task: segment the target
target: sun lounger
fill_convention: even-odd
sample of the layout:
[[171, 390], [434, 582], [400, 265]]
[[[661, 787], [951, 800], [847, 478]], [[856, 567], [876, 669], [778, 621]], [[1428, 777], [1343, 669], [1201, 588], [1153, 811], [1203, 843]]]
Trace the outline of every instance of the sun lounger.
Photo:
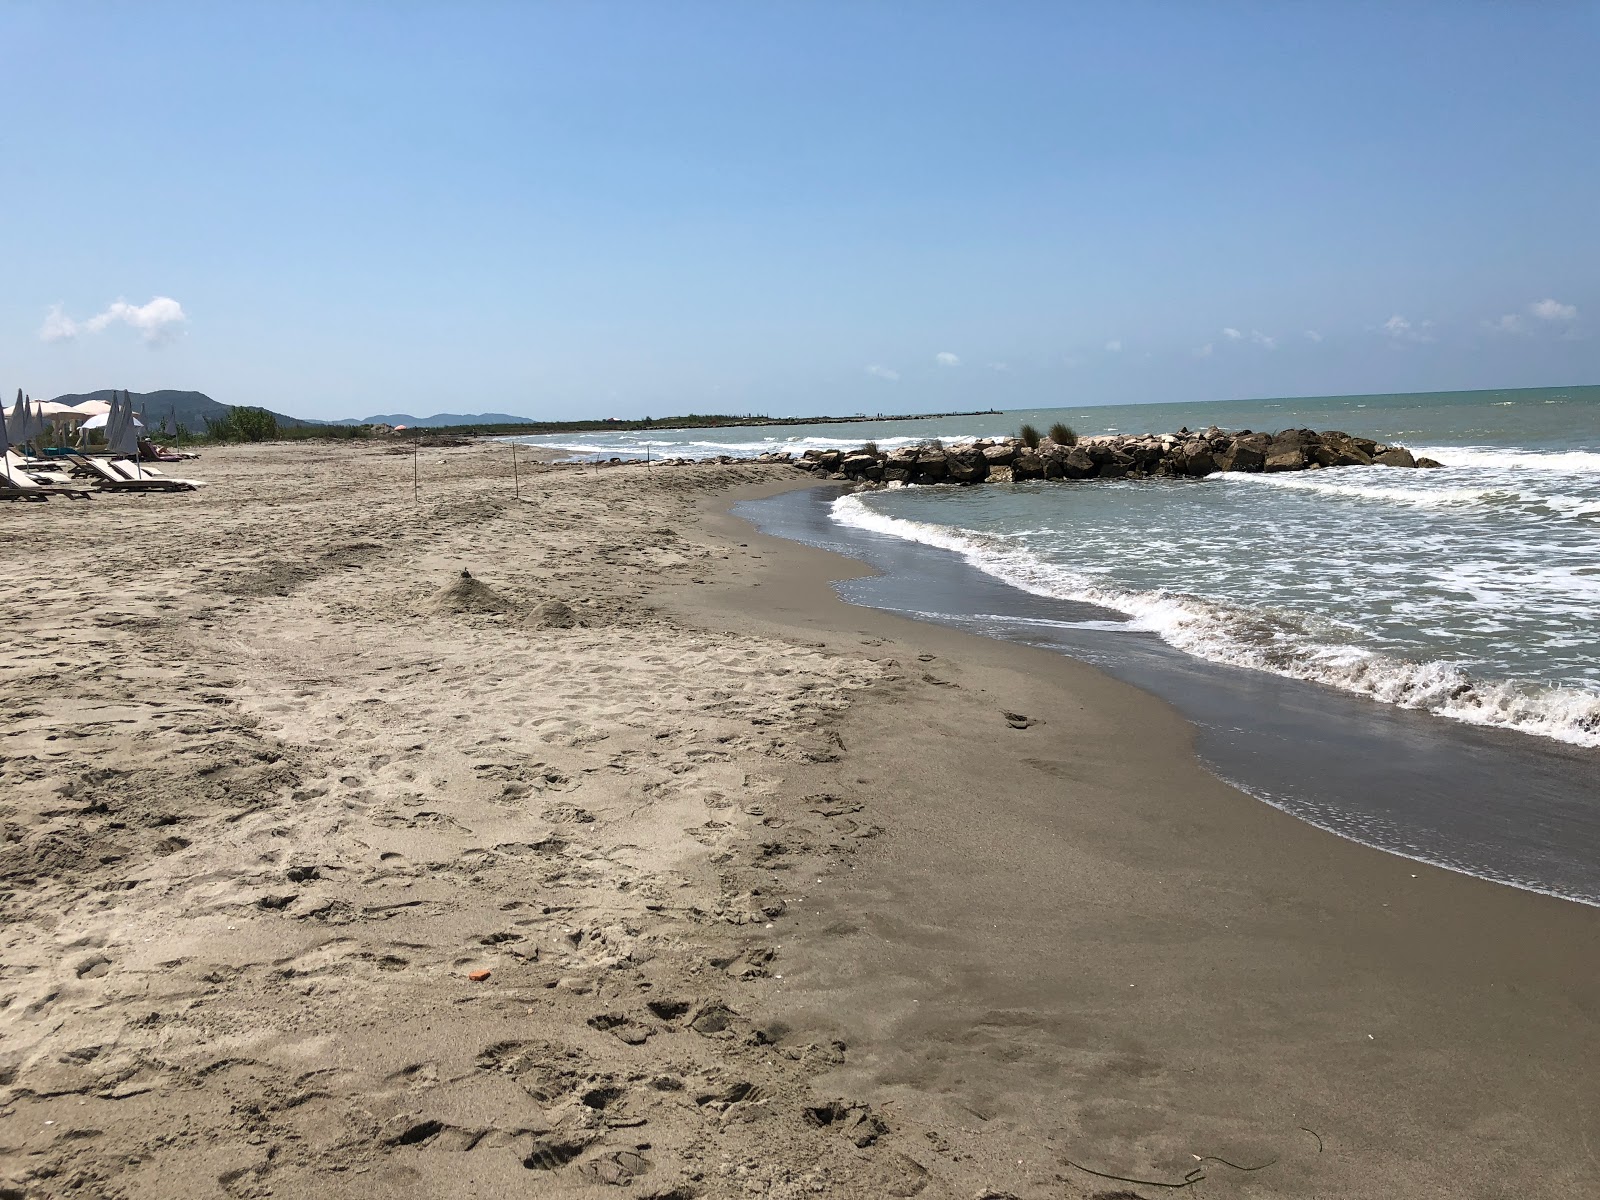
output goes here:
[[206, 486], [205, 481], [182, 479], [168, 476], [146, 463], [135, 463], [130, 460], [113, 460], [107, 460], [106, 465], [129, 481], [136, 482], [147, 480], [163, 481], [173, 484], [185, 484], [192, 488]]
[[0, 458], [0, 499], [12, 500], [23, 499], [46, 500], [53, 496], [63, 496], [74, 499], [89, 499], [89, 493], [86, 489], [72, 486], [48, 486], [42, 483], [20, 465], [21, 459], [9, 452]]
[[71, 460], [81, 473], [93, 477], [101, 489], [112, 491], [179, 491], [194, 490], [194, 484], [189, 481], [178, 480], [162, 477], [148, 476], [137, 479], [114, 468], [110, 460], [104, 460], [88, 455], [77, 455]]

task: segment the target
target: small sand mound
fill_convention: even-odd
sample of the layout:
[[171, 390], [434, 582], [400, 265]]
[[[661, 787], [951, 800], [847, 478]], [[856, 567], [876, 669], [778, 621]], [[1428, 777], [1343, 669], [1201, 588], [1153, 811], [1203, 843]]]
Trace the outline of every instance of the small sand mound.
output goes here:
[[513, 611], [515, 606], [487, 585], [474, 577], [467, 570], [463, 570], [458, 579], [435, 595], [429, 606], [433, 611], [452, 613], [507, 613]]
[[571, 607], [562, 600], [552, 599], [542, 602], [533, 608], [530, 619], [538, 628], [553, 628], [566, 629], [575, 627], [578, 623], [578, 616]]

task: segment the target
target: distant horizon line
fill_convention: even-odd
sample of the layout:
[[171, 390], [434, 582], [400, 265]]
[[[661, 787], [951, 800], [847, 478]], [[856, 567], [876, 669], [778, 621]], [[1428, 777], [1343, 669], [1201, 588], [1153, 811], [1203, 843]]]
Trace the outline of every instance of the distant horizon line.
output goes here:
[[[1168, 405], [1196, 405], [1257, 404], [1276, 401], [1296, 402], [1430, 396], [1541, 392], [1600, 389], [1600, 383], [1572, 383], [1557, 385], [1442, 389], [1396, 392], [1370, 392], [1243, 396], [1204, 400], [1083, 401], [992, 410], [999, 413]], [[458, 413], [446, 411], [423, 416], [407, 413], [384, 414], [419, 421], [432, 421], [444, 417], [472, 417], [501, 416], [536, 424], [616, 421], [634, 424], [643, 420], [670, 421], [692, 416], [792, 422], [806, 418], [778, 413], [703, 413], [671, 414], [660, 417], [540, 417], [511, 412], [495, 413]], [[101, 388], [83, 392], [64, 392], [50, 401], [56, 403], [66, 397], [94, 396], [97, 392], [124, 391], [138, 398], [171, 391], [200, 396], [231, 408], [266, 407], [262, 405], [236, 404], [220, 401], [199, 389], [159, 388], [137, 393], [125, 388]], [[311, 418], [282, 413], [293, 420], [328, 425], [372, 423], [371, 418]], [[874, 419], [914, 419], [926, 415], [914, 412], [898, 413], [883, 411]], [[810, 416], [818, 421], [868, 417], [865, 412]]]

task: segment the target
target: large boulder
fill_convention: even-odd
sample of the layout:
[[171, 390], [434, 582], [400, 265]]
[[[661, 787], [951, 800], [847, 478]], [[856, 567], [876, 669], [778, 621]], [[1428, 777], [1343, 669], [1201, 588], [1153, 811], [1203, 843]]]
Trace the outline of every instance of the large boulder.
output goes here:
[[1300, 443], [1290, 442], [1274, 441], [1268, 448], [1264, 458], [1263, 470], [1269, 473], [1304, 470], [1307, 465], [1306, 455]]
[[919, 478], [925, 482], [943, 482], [947, 475], [948, 457], [945, 451], [934, 450], [925, 452], [919, 455], [917, 465]]
[[1012, 462], [1016, 454], [1016, 447], [1010, 443], [1000, 443], [987, 446], [982, 448], [982, 455], [991, 467], [1008, 464]]
[[1266, 457], [1265, 447], [1257, 444], [1247, 437], [1233, 439], [1216, 459], [1217, 466], [1223, 471], [1235, 471], [1258, 472], [1264, 469]]
[[959, 483], [974, 483], [982, 481], [988, 473], [986, 460], [982, 453], [974, 450], [961, 450], [947, 453], [947, 472], [949, 480]]
[[846, 476], [857, 475], [864, 475], [869, 469], [878, 467], [879, 463], [877, 456], [867, 453], [852, 453], [844, 458], [839, 468]]
[[1376, 455], [1373, 460], [1377, 464], [1391, 467], [1406, 468], [1414, 468], [1417, 464], [1411, 453], [1403, 447], [1395, 446], [1386, 449]]
[[1096, 465], [1092, 457], [1080, 446], [1072, 446], [1061, 458], [1063, 477], [1070, 479], [1083, 479], [1092, 477], [1096, 472]]
[[1118, 478], [1127, 476], [1135, 469], [1136, 463], [1132, 456], [1126, 453], [1116, 452], [1106, 461], [1098, 463], [1098, 475], [1103, 478]]
[[821, 465], [822, 469], [831, 473], [839, 471], [844, 456], [839, 450], [826, 450], [818, 453], [816, 461]]
[[1013, 477], [1018, 480], [1043, 478], [1044, 473], [1043, 458], [1037, 450], [1024, 447], [1019, 447], [1012, 463]]
[[1210, 449], [1204, 442], [1199, 447], [1188, 451], [1174, 464], [1186, 475], [1198, 478], [1212, 473], [1217, 470], [1217, 465]]

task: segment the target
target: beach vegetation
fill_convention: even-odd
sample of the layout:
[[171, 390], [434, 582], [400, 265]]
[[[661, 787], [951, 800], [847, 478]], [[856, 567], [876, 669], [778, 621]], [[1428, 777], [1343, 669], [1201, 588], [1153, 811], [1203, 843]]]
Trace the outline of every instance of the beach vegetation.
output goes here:
[[876, 456], [880, 453], [879, 448], [875, 441], [867, 441], [861, 448], [859, 452]]
[[1031, 449], [1036, 449], [1041, 441], [1041, 434], [1032, 426], [1026, 423], [1021, 426], [1018, 436], [1023, 445]]
[[231, 408], [220, 417], [206, 417], [207, 439], [214, 442], [257, 442], [277, 439], [280, 429], [277, 415], [263, 408], [242, 406]]
[[1061, 422], [1056, 422], [1050, 427], [1049, 434], [1050, 440], [1059, 446], [1071, 446], [1076, 444], [1077, 436], [1071, 427]]

